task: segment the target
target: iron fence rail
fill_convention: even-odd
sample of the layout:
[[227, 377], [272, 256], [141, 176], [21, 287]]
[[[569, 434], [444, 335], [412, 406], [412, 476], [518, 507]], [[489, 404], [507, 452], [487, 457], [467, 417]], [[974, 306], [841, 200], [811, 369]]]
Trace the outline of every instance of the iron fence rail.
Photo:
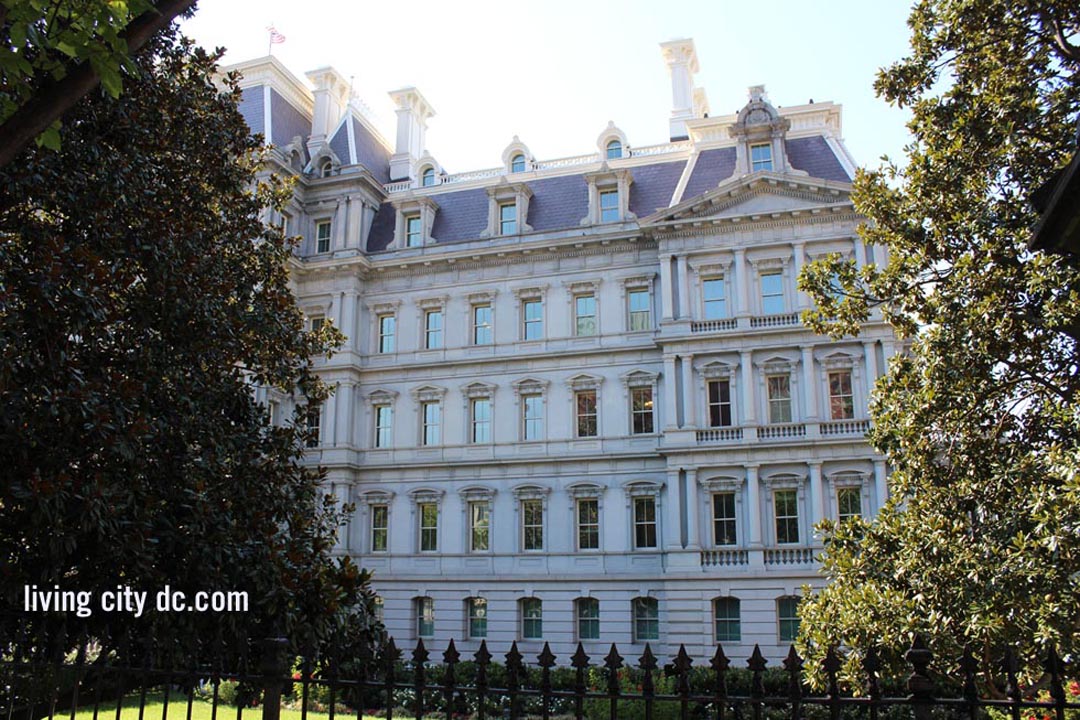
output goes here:
[[[290, 657], [285, 639], [261, 641], [257, 669], [248, 667], [247, 643], [228, 667], [222, 662], [162, 665], [152, 642], [147, 642], [142, 664], [110, 662], [110, 655], [83, 641], [75, 652], [43, 663], [43, 652], [29, 657], [0, 644], [0, 709], [5, 720], [74, 719], [79, 712], [87, 712], [92, 720], [125, 720], [125, 703], [137, 698], [138, 720], [158, 720], [147, 715], [148, 694], [158, 688], [163, 700], [160, 720], [175, 718], [178, 700], [184, 720], [193, 720], [196, 686], [210, 687], [211, 720], [218, 720], [223, 681], [242, 682], [261, 703], [257, 711], [235, 702], [235, 720], [259, 714], [261, 720], [280, 720], [283, 696], [297, 684], [301, 720], [308, 720], [316, 690], [322, 687], [329, 719], [353, 716], [362, 720], [366, 697], [389, 720], [399, 717], [403, 692], [410, 716], [420, 720], [434, 716], [460, 720], [464, 704], [476, 720], [497, 716], [511, 720], [528, 716], [549, 720], [557, 708], [579, 720], [617, 720], [628, 707], [636, 718], [694, 720], [831, 720], [852, 717], [880, 720], [884, 714], [892, 718], [981, 720], [999, 712], [998, 720], [1078, 720], [1080, 685], [1066, 682], [1073, 669], [1052, 650], [1046, 654], [1043, 678], [1033, 688], [1020, 685], [1016, 655], [1007, 651], [1001, 664], [1006, 697], [983, 697], [976, 682], [979, 666], [968, 647], [955, 664], [956, 693], [944, 697], [930, 669], [936, 658], [918, 637], [905, 655], [910, 671], [902, 685], [906, 693], [883, 694], [882, 664], [873, 649], [857, 660], [862, 673], [861, 693], [842, 692], [840, 678], [844, 657], [830, 649], [819, 668], [825, 691], [810, 692], [805, 663], [793, 647], [781, 664], [783, 692], [777, 692], [776, 676], [766, 691], [767, 662], [757, 645], [746, 663], [750, 683], [746, 692], [730, 692], [733, 664], [719, 645], [705, 670], [708, 690], [703, 692], [700, 673], [696, 690], [691, 676], [698, 669], [684, 647], [664, 666], [648, 644], [635, 664], [628, 663], [615, 646], [595, 664], [580, 643], [557, 683], [554, 675], [561, 665], [546, 643], [530, 667], [514, 642], [498, 665], [484, 640], [471, 659], [464, 660], [452, 639], [437, 659], [419, 640], [407, 659], [391, 638], [372, 657]], [[630, 678], [636, 684], [629, 692], [624, 686]], [[470, 681], [461, 677], [467, 662]]]

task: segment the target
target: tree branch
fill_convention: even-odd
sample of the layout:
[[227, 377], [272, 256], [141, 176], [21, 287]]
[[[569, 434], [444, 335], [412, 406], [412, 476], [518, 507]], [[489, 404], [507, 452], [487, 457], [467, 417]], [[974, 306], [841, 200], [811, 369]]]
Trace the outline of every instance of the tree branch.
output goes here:
[[[43, 87], [0, 126], [0, 168], [5, 167], [33, 140], [48, 128], [101, 81], [89, 62], [73, 63], [68, 64], [68, 73], [58, 81], [47, 82]], [[126, 41], [129, 54], [133, 54], [145, 45], [156, 33], [169, 25], [174, 18], [194, 5], [195, 0], [159, 0], [152, 9], [135, 18], [121, 33], [121, 37]]]
[[1068, 42], [1060, 22], [1056, 19], [1050, 16], [1048, 12], [1042, 12], [1042, 17], [1052, 30], [1055, 42], [1063, 55], [1075, 61], [1080, 62], [1080, 48]]

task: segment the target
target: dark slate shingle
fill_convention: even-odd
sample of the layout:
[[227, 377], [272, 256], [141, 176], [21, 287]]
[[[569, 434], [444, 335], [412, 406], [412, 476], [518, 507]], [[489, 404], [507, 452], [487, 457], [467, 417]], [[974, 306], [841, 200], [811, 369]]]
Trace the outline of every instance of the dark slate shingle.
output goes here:
[[588, 186], [582, 174], [538, 180], [528, 184], [534, 195], [529, 204], [529, 214], [527, 222], [537, 231], [545, 231], [579, 226], [580, 221], [588, 215]]
[[306, 140], [311, 130], [311, 118], [296, 108], [283, 97], [275, 91], [271, 89], [271, 101], [272, 135], [271, 142], [279, 148], [286, 146], [296, 137], [300, 136], [302, 140]]
[[634, 182], [630, 187], [629, 209], [639, 218], [643, 218], [662, 208], [669, 207], [674, 190], [677, 185], [685, 166], [685, 160], [636, 167], [632, 170]]
[[342, 123], [330, 139], [328, 146], [335, 154], [343, 167], [352, 163], [349, 149], [347, 124]]
[[367, 242], [367, 252], [377, 252], [385, 249], [392, 243], [395, 226], [396, 214], [392, 205], [388, 202], [384, 202], [380, 206], [373, 219]]
[[704, 150], [699, 156], [680, 200], [687, 200], [712, 190], [734, 173], [736, 161], [736, 151], [734, 147]]
[[380, 182], [384, 184], [390, 182], [389, 173], [390, 152], [362, 123], [352, 118], [357, 156], [357, 161], [361, 164]]
[[436, 214], [431, 233], [434, 240], [439, 243], [465, 241], [478, 239], [487, 226], [488, 206], [488, 196], [485, 188], [476, 188], [432, 196], [432, 199], [438, 204], [439, 208]]
[[253, 135], [264, 133], [263, 86], [255, 86], [242, 89], [238, 108]]
[[784, 141], [790, 164], [797, 169], [804, 170], [812, 177], [850, 183], [851, 179], [822, 135]]

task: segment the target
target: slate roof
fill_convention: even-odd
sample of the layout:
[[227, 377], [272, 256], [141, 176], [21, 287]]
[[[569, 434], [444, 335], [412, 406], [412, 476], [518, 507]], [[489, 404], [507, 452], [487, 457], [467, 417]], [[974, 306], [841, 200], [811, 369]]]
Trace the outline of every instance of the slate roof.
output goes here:
[[[340, 125], [329, 142], [329, 147], [336, 155], [343, 165], [358, 163], [370, 172], [378, 182], [384, 184], [389, 182], [389, 169], [390, 153], [382, 143], [356, 118], [350, 116], [348, 120]], [[350, 153], [348, 139], [348, 122], [352, 124], [356, 155], [355, 159]]]
[[392, 243], [393, 239], [395, 220], [395, 210], [389, 202], [384, 202], [380, 206], [373, 219], [368, 238], [367, 252], [377, 252], [385, 249]]
[[785, 145], [789, 162], [794, 168], [806, 171], [811, 177], [849, 183], [852, 179], [847, 173], [822, 135], [810, 137], [786, 140]]
[[700, 153], [688, 182], [683, 192], [682, 199], [688, 199], [705, 193], [717, 187], [721, 181], [729, 177], [734, 173], [736, 161], [736, 151], [734, 147], [707, 150]]
[[485, 188], [476, 188], [434, 196], [432, 199], [439, 205], [430, 234], [438, 244], [477, 239], [487, 226], [488, 206], [488, 196]]
[[282, 96], [272, 89], [271, 94], [271, 132], [273, 136], [270, 141], [279, 148], [286, 146], [298, 135], [305, 141], [311, 129], [311, 118], [304, 113], [297, 109]]
[[247, 87], [242, 90], [238, 108], [248, 126], [253, 134], [260, 134], [264, 133], [263, 86]]
[[660, 209], [670, 206], [674, 191], [686, 165], [685, 159], [673, 162], [669, 162], [632, 168], [634, 183], [630, 186], [629, 209], [639, 218], [645, 217]]

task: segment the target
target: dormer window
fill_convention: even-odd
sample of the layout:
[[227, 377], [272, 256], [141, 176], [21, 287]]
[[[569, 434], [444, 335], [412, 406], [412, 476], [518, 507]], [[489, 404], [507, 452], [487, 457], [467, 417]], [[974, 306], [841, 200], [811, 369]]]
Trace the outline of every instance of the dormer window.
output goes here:
[[588, 185], [589, 203], [589, 214], [581, 220], [581, 225], [593, 225], [603, 223], [622, 222], [633, 219], [634, 215], [629, 209], [629, 190], [634, 178], [628, 169], [610, 170], [605, 162], [600, 169], [584, 176]]
[[421, 219], [420, 215], [409, 215], [405, 217], [406, 233], [406, 247], [418, 247], [423, 245], [423, 237]]
[[430, 197], [416, 196], [411, 192], [405, 197], [392, 203], [397, 211], [397, 220], [395, 228], [395, 247], [402, 248], [413, 248], [422, 247], [432, 242], [431, 231], [438, 206]]
[[618, 159], [622, 157], [623, 150], [621, 141], [617, 139], [613, 139], [606, 144], [606, 159]]
[[331, 159], [327, 158], [320, 164], [319, 175], [322, 178], [326, 178], [332, 175], [333, 168], [333, 164]]
[[435, 169], [429, 166], [422, 171], [421, 182], [422, 187], [430, 187], [435, 185]]
[[508, 183], [504, 177], [500, 184], [487, 189], [489, 201], [488, 227], [481, 233], [481, 237], [511, 236], [533, 231], [526, 221], [529, 210], [529, 202], [533, 193], [524, 183]]
[[612, 189], [599, 192], [600, 206], [600, 219], [601, 223], [616, 222], [620, 219], [620, 212], [619, 193], [617, 189]]
[[516, 203], [505, 203], [499, 205], [499, 235], [512, 235], [517, 233], [517, 212]]
[[526, 172], [526, 163], [525, 156], [519, 153], [513, 156], [511, 160], [511, 172], [515, 173]]
[[771, 144], [756, 144], [751, 146], [751, 167], [752, 171], [773, 170], [772, 151]]

